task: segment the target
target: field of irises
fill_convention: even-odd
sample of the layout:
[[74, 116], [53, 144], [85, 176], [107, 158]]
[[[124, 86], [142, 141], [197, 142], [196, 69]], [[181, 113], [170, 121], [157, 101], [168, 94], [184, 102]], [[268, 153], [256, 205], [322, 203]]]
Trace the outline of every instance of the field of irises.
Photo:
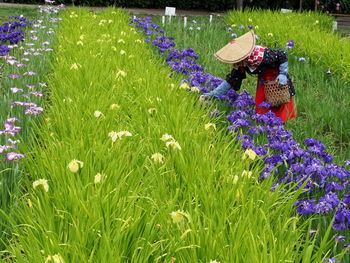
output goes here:
[[[47, 6], [41, 8], [37, 19], [31, 22], [17, 17], [25, 30], [13, 29], [20, 40], [10, 44], [11, 39], [3, 39], [2, 46], [10, 45], [9, 53], [3, 54], [2, 83], [0, 93], [3, 98], [0, 120], [5, 124], [0, 132], [1, 152], [1, 246], [0, 257], [2, 262], [212, 262], [347, 262], [350, 236], [348, 232], [350, 196], [348, 192], [349, 163], [346, 136], [330, 128], [328, 132], [310, 129], [307, 123], [319, 122], [315, 127], [322, 129], [322, 124], [333, 125], [334, 118], [328, 119], [325, 112], [330, 106], [321, 105], [323, 111], [311, 112], [307, 100], [298, 99], [308, 90], [312, 94], [326, 92], [322, 84], [346, 87], [346, 74], [325, 74], [327, 60], [315, 61], [314, 56], [290, 52], [291, 73], [296, 76], [297, 102], [300, 117], [285, 126], [272, 114], [256, 115], [252, 109], [255, 80], [250, 78], [239, 93], [232, 91], [218, 101], [204, 99], [199, 95], [217, 86], [229, 69], [214, 60], [211, 54], [231, 38], [244, 32], [243, 27], [253, 26], [237, 20], [236, 26], [226, 24], [235, 17], [230, 14], [224, 19], [214, 18], [212, 25], [203, 19], [191, 20], [185, 29], [180, 18], [162, 26], [160, 21], [143, 18], [132, 19], [124, 11], [112, 9], [96, 14], [83, 9], [71, 9], [60, 13], [58, 8]], [[320, 33], [335, 36], [329, 29], [330, 22], [327, 17], [314, 14], [306, 14], [299, 19], [307, 26], [318, 21]], [[298, 46], [296, 41], [275, 38], [275, 47], [287, 43], [289, 51]], [[348, 95], [337, 86], [341, 106]], [[349, 125], [343, 117], [338, 127], [345, 129]], [[247, 12], [248, 20], [257, 19]], [[268, 37], [279, 33], [274, 30]]]
[[[50, 62], [52, 59], [52, 45], [51, 40], [55, 38], [54, 29], [58, 21], [56, 18], [49, 16], [40, 17], [35, 23], [28, 20], [21, 15], [13, 16], [0, 27], [1, 37], [1, 44], [0, 48], [2, 57], [1, 72], [2, 76], [0, 94], [1, 98], [0, 111], [0, 121], [1, 125], [0, 136], [0, 153], [1, 157], [0, 166], [0, 189], [1, 197], [0, 202], [3, 213], [9, 213], [11, 205], [16, 202], [17, 195], [21, 193], [21, 185], [20, 181], [23, 176], [23, 170], [19, 162], [25, 155], [18, 150], [18, 145], [21, 141], [26, 142], [33, 133], [32, 129], [37, 116], [43, 111], [42, 105], [43, 90], [48, 86], [44, 81], [47, 75], [50, 71]], [[4, 217], [1, 217], [0, 233], [3, 229]], [[33, 11], [24, 10], [26, 14], [33, 14]], [[35, 15], [39, 17], [39, 12], [36, 10]]]

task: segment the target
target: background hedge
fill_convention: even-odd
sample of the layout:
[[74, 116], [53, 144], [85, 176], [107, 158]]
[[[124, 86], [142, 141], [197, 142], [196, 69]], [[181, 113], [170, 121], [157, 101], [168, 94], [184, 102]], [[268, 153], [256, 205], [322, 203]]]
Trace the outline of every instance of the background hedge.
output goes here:
[[[164, 8], [167, 6], [172, 6], [181, 9], [189, 10], [194, 9], [216, 11], [222, 11], [234, 9], [236, 6], [236, 0], [57, 0], [56, 3], [70, 5], [73, 3], [76, 5], [89, 6], [107, 6], [114, 5], [118, 7], [154, 8]], [[300, 0], [244, 0], [243, 2], [244, 8], [281, 9], [279, 8], [299, 9]], [[336, 13], [350, 13], [350, 0], [319, 0], [318, 10], [325, 12]], [[11, 3], [42, 4], [43, 0], [4, 0], [4, 2]], [[303, 9], [310, 10], [315, 10], [315, 0], [303, 0]], [[337, 9], [337, 3], [341, 4], [338, 11]]]

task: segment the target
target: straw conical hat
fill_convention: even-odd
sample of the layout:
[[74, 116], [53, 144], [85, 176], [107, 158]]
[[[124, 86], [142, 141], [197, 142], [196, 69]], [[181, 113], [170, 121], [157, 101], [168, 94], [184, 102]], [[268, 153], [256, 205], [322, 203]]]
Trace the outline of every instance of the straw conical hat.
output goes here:
[[249, 31], [249, 32], [237, 38], [232, 40], [226, 45], [214, 54], [215, 57], [219, 60], [226, 63], [236, 63], [241, 61], [248, 57], [250, 55], [254, 48], [256, 40], [253, 31]]

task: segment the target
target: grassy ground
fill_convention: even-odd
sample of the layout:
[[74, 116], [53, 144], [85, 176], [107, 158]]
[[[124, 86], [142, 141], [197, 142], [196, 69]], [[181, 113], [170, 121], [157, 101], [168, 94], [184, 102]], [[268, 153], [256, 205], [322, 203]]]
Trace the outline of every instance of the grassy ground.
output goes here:
[[22, 15], [29, 20], [31, 20], [35, 19], [38, 15], [37, 9], [33, 8], [23, 7], [0, 7], [0, 24], [6, 22], [9, 16], [17, 16]]
[[[242, 160], [243, 152], [225, 128], [219, 128], [218, 119], [209, 119], [208, 114], [211, 109], [198, 102], [198, 96], [179, 89], [179, 78], [169, 78], [170, 72], [142, 41], [143, 36], [139, 35], [130, 28], [126, 13], [111, 11], [97, 15], [81, 10], [65, 13], [60, 28], [58, 50], [54, 62], [54, 74], [49, 81], [50, 99], [45, 116], [35, 130], [32, 143], [21, 146], [29, 156], [23, 163], [27, 173], [22, 185], [24, 192], [14, 213], [7, 217], [6, 248], [1, 255], [6, 262], [80, 262], [207, 262], [216, 260], [220, 262], [321, 262], [325, 255], [330, 255], [329, 235], [310, 237], [308, 231], [312, 218], [301, 224], [293, 205], [300, 192], [270, 192], [271, 181], [258, 182], [257, 178], [262, 168], [259, 160]], [[166, 133], [174, 137], [163, 138]]]

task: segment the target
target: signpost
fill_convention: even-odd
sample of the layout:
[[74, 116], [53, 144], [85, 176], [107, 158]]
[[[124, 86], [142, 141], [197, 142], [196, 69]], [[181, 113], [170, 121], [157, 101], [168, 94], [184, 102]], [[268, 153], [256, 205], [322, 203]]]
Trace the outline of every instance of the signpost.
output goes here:
[[174, 7], [166, 7], [165, 10], [165, 15], [168, 16], [176, 16], [176, 8]]
[[337, 30], [338, 26], [337, 21], [334, 21], [333, 24], [333, 28], [332, 26], [333, 31]]
[[281, 9], [281, 12], [284, 13], [292, 13], [293, 10], [289, 9]]
[[165, 10], [165, 16], [169, 16], [169, 22], [171, 22], [171, 18], [172, 16], [176, 16], [176, 8], [174, 7], [166, 7]]

